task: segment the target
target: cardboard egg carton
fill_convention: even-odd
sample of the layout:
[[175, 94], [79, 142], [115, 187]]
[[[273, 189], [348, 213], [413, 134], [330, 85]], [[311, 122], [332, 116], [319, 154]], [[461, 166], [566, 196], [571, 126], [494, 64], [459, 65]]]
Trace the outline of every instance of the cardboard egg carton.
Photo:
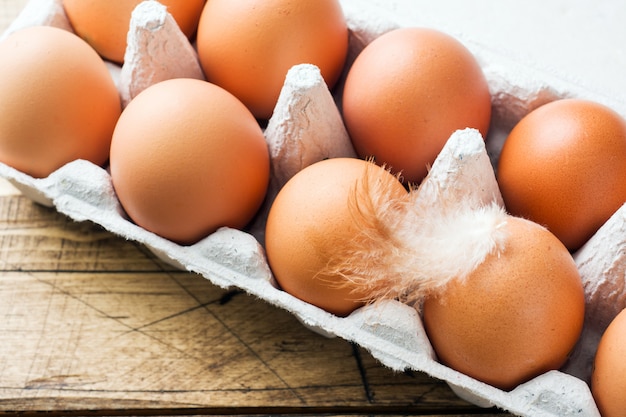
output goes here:
[[[428, 340], [419, 315], [414, 308], [393, 300], [362, 307], [347, 317], [340, 318], [295, 298], [278, 288], [266, 260], [262, 243], [265, 218], [272, 200], [284, 183], [305, 166], [325, 158], [355, 155], [338, 109], [341, 84], [331, 94], [315, 66], [302, 63], [289, 71], [273, 115], [264, 131], [270, 151], [273, 172], [266, 202], [247, 231], [222, 228], [194, 245], [180, 246], [137, 226], [128, 219], [117, 199], [107, 170], [82, 160], [70, 162], [46, 178], [36, 179], [0, 163], [0, 174], [34, 201], [49, 206], [77, 221], [91, 221], [124, 238], [139, 242], [172, 265], [198, 273], [222, 288], [237, 287], [293, 314], [306, 326], [323, 334], [352, 341], [367, 349], [383, 364], [397, 371], [409, 369], [420, 371], [445, 381], [461, 397], [481, 407], [495, 406], [521, 416], [599, 416], [588, 386], [593, 356], [600, 336], [610, 321], [626, 304], [626, 204], [574, 256], [582, 276], [587, 300], [587, 313], [583, 334], [570, 360], [563, 369], [546, 373], [507, 392], [488, 385], [440, 364]], [[420, 203], [435, 208], [437, 204], [450, 204], [469, 197], [481, 205], [494, 201], [503, 206], [493, 167], [505, 134], [521, 117], [539, 105], [558, 98], [575, 97], [591, 99], [606, 104], [626, 117], [626, 102], [567, 80], [548, 70], [524, 64], [473, 40], [470, 35], [459, 39], [475, 54], [485, 73], [492, 93], [494, 110], [492, 128], [486, 140], [474, 129], [459, 130], [452, 135], [432, 167], [420, 190]], [[194, 46], [182, 34], [165, 8], [155, 2], [144, 2], [133, 13], [124, 66], [108, 64], [125, 104], [149, 85], [173, 77], [203, 78]], [[393, 1], [380, 8], [375, 0], [341, 0], [350, 31], [350, 46], [346, 70], [364, 46], [386, 31], [402, 26], [425, 25], [419, 18], [401, 12], [411, 1]], [[22, 27], [43, 24], [72, 30], [59, 0], [32, 0], [2, 36]]]

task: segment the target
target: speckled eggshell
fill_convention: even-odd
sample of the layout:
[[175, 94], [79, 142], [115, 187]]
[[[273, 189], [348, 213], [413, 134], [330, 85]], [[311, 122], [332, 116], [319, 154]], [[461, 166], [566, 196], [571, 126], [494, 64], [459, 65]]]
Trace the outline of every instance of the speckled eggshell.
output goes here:
[[613, 320], [606, 330], [601, 339], [597, 349], [591, 383], [592, 391], [602, 417], [623, 417], [626, 407], [626, 310], [622, 310]]
[[582, 283], [574, 260], [559, 240], [544, 228], [525, 219], [510, 217], [505, 227], [509, 235], [505, 249], [489, 255], [467, 278], [453, 281], [439, 293], [425, 299], [423, 307], [423, 318], [427, 334], [440, 361], [450, 367], [501, 389], [508, 390], [541, 374], [561, 367], [578, 340], [583, 326], [585, 303]]
[[528, 218], [547, 227], [572, 251], [578, 250], [626, 201], [626, 121], [612, 109], [592, 101], [576, 99], [562, 99], [543, 105], [527, 115], [515, 126], [504, 142], [497, 169], [498, 181], [506, 207], [512, 214]]

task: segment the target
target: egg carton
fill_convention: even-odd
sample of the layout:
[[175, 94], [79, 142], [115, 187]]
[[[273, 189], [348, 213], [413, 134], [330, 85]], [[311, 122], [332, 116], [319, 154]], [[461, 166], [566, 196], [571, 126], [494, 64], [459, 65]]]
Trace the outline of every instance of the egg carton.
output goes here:
[[[267, 263], [262, 243], [265, 218], [271, 202], [282, 185], [299, 170], [321, 159], [342, 156], [355, 156], [337, 106], [344, 74], [356, 56], [369, 42], [389, 30], [412, 25], [419, 20], [393, 9], [403, 1], [390, 2], [388, 7], [378, 7], [375, 0], [341, 0], [350, 33], [350, 46], [345, 70], [336, 91], [330, 92], [316, 67], [309, 64], [296, 65], [288, 73], [275, 110], [264, 132], [270, 150], [272, 173], [267, 200], [249, 229], [242, 231], [223, 227], [192, 246], [180, 246], [139, 227], [129, 220], [116, 197], [107, 169], [82, 160], [70, 162], [45, 178], [34, 178], [0, 163], [0, 174], [35, 202], [49, 206], [77, 221], [91, 221], [124, 238], [141, 243], [162, 259], [178, 268], [198, 273], [219, 287], [240, 289], [290, 312], [311, 329], [327, 336], [344, 338], [365, 348], [384, 365], [394, 370], [416, 370], [445, 381], [459, 396], [481, 407], [497, 407], [521, 416], [599, 416], [588, 386], [594, 353], [600, 336], [611, 320], [626, 304], [626, 205], [616, 212], [574, 256], [583, 280], [587, 305], [583, 334], [569, 361], [561, 370], [547, 372], [509, 391], [500, 390], [440, 364], [426, 335], [418, 312], [410, 306], [390, 300], [359, 308], [347, 317], [338, 317], [300, 300], [279, 289]], [[420, 192], [421, 202], [434, 208], [470, 197], [485, 204], [494, 201], [503, 206], [493, 167], [503, 140], [514, 123], [537, 106], [559, 98], [574, 97], [591, 99], [607, 105], [626, 117], [626, 103], [564, 79], [551, 71], [527, 65], [466, 37], [459, 37], [477, 58], [486, 76], [493, 98], [493, 124], [486, 141], [475, 129], [459, 130], [452, 135], [430, 170]], [[124, 65], [108, 64], [125, 104], [149, 85], [168, 78], [185, 77], [204, 79], [194, 47], [180, 31], [164, 7], [152, 0], [139, 5], [133, 14]], [[23, 27], [41, 24], [72, 30], [59, 0], [32, 0], [0, 38]]]

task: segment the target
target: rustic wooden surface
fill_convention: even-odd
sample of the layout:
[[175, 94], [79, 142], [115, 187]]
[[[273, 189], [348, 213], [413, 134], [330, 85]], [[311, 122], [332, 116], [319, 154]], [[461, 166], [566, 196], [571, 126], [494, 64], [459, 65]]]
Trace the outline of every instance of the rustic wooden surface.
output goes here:
[[[50, 208], [36, 205], [1, 179], [0, 196], [0, 414], [52, 415], [307, 414], [495, 415], [499, 410], [479, 409], [457, 398], [446, 385], [421, 373], [396, 374], [377, 363], [367, 352], [341, 339], [323, 337], [304, 328], [292, 315], [240, 292], [219, 289], [200, 276], [177, 270], [165, 265], [143, 247], [115, 236], [90, 223], [75, 223]], [[25, 0], [0, 0], [0, 32], [24, 6]]]

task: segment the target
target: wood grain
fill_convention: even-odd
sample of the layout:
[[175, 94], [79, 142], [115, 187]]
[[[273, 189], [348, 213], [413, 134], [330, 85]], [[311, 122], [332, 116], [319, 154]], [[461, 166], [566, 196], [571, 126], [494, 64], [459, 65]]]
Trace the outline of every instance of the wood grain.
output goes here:
[[199, 275], [168, 268], [143, 248], [112, 235], [87, 222], [76, 223], [19, 195], [0, 197], [0, 336], [0, 409], [24, 412], [64, 410], [140, 411], [152, 413], [165, 410], [216, 412], [251, 410], [258, 412], [387, 412], [400, 409], [405, 413], [429, 413], [439, 410], [466, 412], [477, 409], [456, 397], [446, 385], [421, 373], [396, 374], [381, 366], [367, 352], [341, 339], [323, 337], [302, 326], [291, 314], [240, 292], [221, 290]]
[[[368, 352], [341, 339], [324, 337], [305, 328], [289, 313], [243, 293], [219, 289], [201, 276], [175, 269], [161, 262], [146, 248], [113, 235], [88, 222], [76, 223], [52, 209], [31, 202], [4, 180], [0, 183], [0, 414], [41, 415], [149, 415], [266, 414], [281, 415], [318, 414], [347, 415], [396, 414], [431, 415], [498, 414], [498, 410], [481, 410], [457, 398], [445, 384], [422, 373], [395, 373], [381, 366]], [[24, 7], [26, 0], [4, 0], [0, 2], [0, 32]]]

